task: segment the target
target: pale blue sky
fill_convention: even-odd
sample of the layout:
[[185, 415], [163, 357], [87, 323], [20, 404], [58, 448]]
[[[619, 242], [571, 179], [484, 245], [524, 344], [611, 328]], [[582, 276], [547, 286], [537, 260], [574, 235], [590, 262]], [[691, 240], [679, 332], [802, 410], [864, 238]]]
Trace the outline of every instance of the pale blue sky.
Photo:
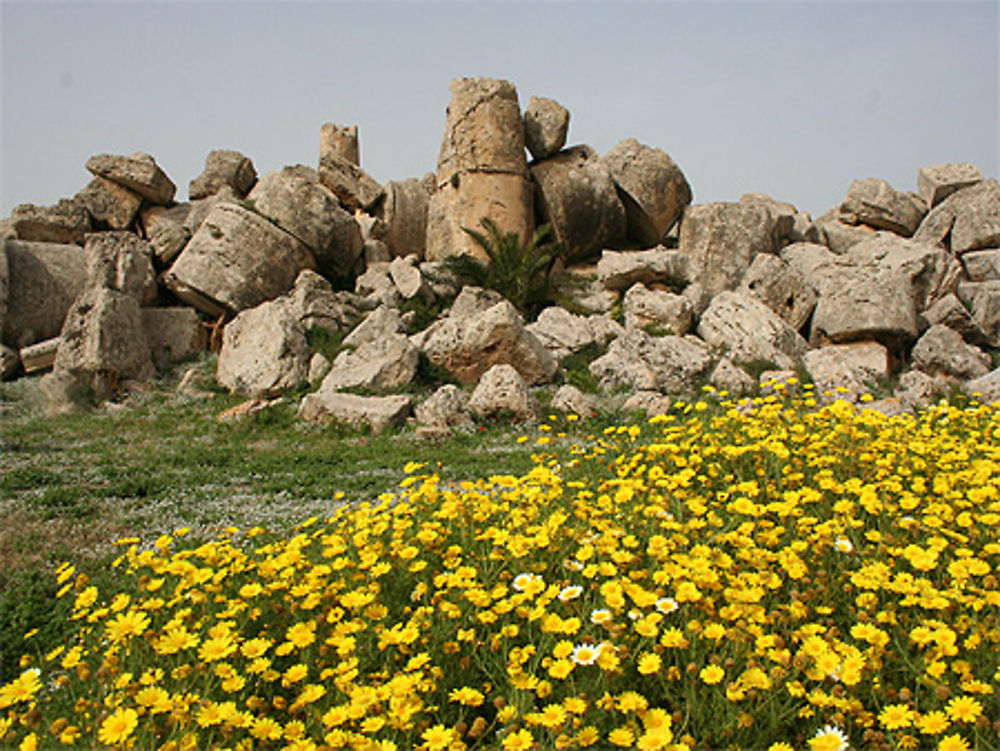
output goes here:
[[232, 148], [251, 156], [260, 174], [292, 163], [316, 165], [320, 126], [327, 121], [360, 127], [362, 164], [379, 182], [419, 175], [435, 168], [452, 78], [481, 75], [508, 79], [516, 85], [523, 108], [533, 94], [555, 98], [571, 111], [569, 143], [587, 143], [602, 153], [627, 136], [667, 151], [686, 173], [697, 203], [737, 199], [745, 191], [765, 192], [817, 215], [840, 202], [853, 178], [882, 177], [902, 190], [914, 190], [921, 165], [970, 160], [989, 176], [998, 176], [1000, 4], [991, 2], [472, 3], [12, 2], [1, 0], [0, 217], [22, 202], [48, 204], [79, 191], [90, 178], [83, 165], [91, 154], [149, 151], [177, 185], [180, 200], [211, 149]]

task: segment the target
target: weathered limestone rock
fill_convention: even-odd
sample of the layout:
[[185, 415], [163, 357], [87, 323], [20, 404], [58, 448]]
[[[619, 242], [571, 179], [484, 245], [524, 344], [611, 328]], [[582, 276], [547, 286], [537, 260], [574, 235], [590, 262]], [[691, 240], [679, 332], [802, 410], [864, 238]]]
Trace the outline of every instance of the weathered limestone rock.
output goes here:
[[597, 414], [599, 406], [598, 400], [593, 396], [585, 393], [573, 385], [567, 384], [560, 387], [554, 395], [550, 405], [552, 409], [569, 414], [575, 414], [586, 418]]
[[262, 217], [235, 204], [218, 203], [208, 216], [164, 277], [165, 284], [182, 300], [205, 312], [217, 316], [250, 308], [290, 290], [300, 270], [315, 268], [314, 257], [299, 240]]
[[535, 321], [525, 326], [551, 354], [557, 360], [561, 360], [574, 352], [579, 351], [594, 343], [603, 344], [625, 332], [619, 324], [603, 316], [595, 315], [588, 317], [576, 315], [559, 306], [545, 308]]
[[154, 363], [160, 367], [191, 357], [205, 350], [207, 345], [207, 333], [193, 308], [184, 307], [166, 307], [164, 308], [143, 308], [141, 312], [143, 328], [148, 342]]
[[156, 301], [157, 289], [155, 274], [152, 264], [152, 250], [148, 243], [131, 232], [112, 232], [92, 233], [87, 236], [85, 248], [87, 255], [87, 286], [101, 286], [136, 297], [143, 304], [148, 305]]
[[967, 308], [971, 311], [974, 321], [981, 327], [988, 337], [991, 346], [1000, 346], [1000, 281], [988, 281], [984, 282], [960, 282], [956, 291], [956, 295]]
[[959, 333], [965, 341], [978, 346], [990, 346], [990, 338], [955, 294], [948, 294], [921, 313], [921, 327], [928, 327], [940, 324], [952, 329]]
[[875, 342], [860, 342], [851, 344], [827, 346], [811, 350], [804, 355], [803, 361], [818, 393], [833, 392], [840, 398], [848, 397], [852, 400], [857, 400], [862, 394], [870, 392], [878, 379], [886, 377], [889, 373], [889, 351], [883, 346]]
[[798, 394], [800, 390], [800, 385], [797, 370], [764, 370], [758, 377], [758, 384], [761, 395], [765, 396], [775, 394], [785, 396]]
[[846, 257], [835, 253], [825, 246], [820, 244], [803, 242], [789, 245], [782, 249], [780, 253], [780, 258], [787, 263], [792, 272], [800, 274], [808, 285], [818, 292], [822, 290], [827, 284], [835, 283], [840, 269], [852, 265]]
[[589, 367], [590, 373], [600, 380], [602, 388], [607, 389], [617, 386], [624, 386], [636, 389], [673, 393], [687, 391], [695, 380], [706, 375], [713, 361], [706, 345], [695, 337], [666, 336], [662, 337], [652, 337], [640, 330], [631, 330], [612, 342], [606, 354], [592, 362]]
[[634, 412], [645, 412], [647, 417], [651, 417], [668, 414], [673, 401], [668, 397], [656, 391], [646, 390], [640, 390], [628, 396], [622, 406], [623, 410]]
[[531, 384], [543, 383], [551, 379], [557, 368], [556, 362], [535, 336], [525, 329], [521, 316], [508, 301], [504, 300], [484, 311], [467, 318], [450, 315], [430, 334], [424, 345], [424, 351], [431, 362], [446, 369], [461, 383], [475, 383], [485, 371], [496, 364], [510, 364]]
[[983, 376], [990, 370], [990, 357], [979, 348], [965, 342], [959, 333], [945, 325], [934, 325], [923, 334], [914, 346], [911, 354], [914, 367], [930, 375], [940, 375], [962, 379], [971, 379]]
[[566, 271], [567, 283], [556, 286], [559, 296], [567, 300], [568, 304], [583, 313], [592, 314], [606, 314], [610, 312], [620, 297], [619, 292], [608, 288], [597, 277], [597, 269], [595, 265], [582, 265], [572, 267]]
[[702, 316], [698, 328], [698, 333], [707, 344], [728, 348], [728, 356], [735, 361], [749, 362], [758, 361], [769, 361], [782, 368], [793, 368], [800, 360], [809, 345], [796, 331], [762, 302], [756, 298], [740, 292], [722, 292], [714, 297], [708, 308]]
[[728, 358], [722, 358], [712, 372], [709, 378], [710, 383], [717, 389], [726, 392], [731, 395], [738, 395], [751, 391], [755, 385], [751, 376], [735, 364]]
[[666, 329], [668, 333], [681, 336], [691, 331], [694, 320], [693, 310], [690, 301], [684, 296], [660, 290], [651, 290], [641, 283], [636, 283], [626, 292], [623, 302], [626, 329], [643, 329], [650, 327]]
[[971, 380], [966, 383], [964, 388], [967, 393], [973, 396], [977, 396], [983, 403], [992, 404], [1000, 402], [1000, 368], [996, 368], [985, 375]]
[[927, 214], [914, 236], [916, 240], [939, 244], [957, 254], [963, 254], [969, 251], [996, 247], [1000, 246], [1000, 186], [995, 179], [990, 179], [956, 191], [950, 195]]
[[377, 212], [378, 219], [384, 224], [385, 232], [384, 240], [392, 257], [399, 257], [414, 254], [420, 259], [424, 258], [427, 238], [427, 226], [430, 196], [421, 180], [413, 178], [402, 181], [391, 181], [386, 183], [384, 200], [378, 205]]
[[889, 234], [883, 234], [870, 240], [854, 245], [845, 256], [858, 267], [866, 267], [876, 273], [901, 273], [911, 281], [914, 307], [919, 313], [945, 295], [955, 290], [962, 271], [961, 264], [947, 252], [935, 245], [900, 238]]
[[459, 281], [445, 265], [439, 262], [426, 261], [419, 264], [419, 268], [423, 279], [430, 289], [435, 298], [454, 298], [461, 290], [461, 285]]
[[154, 206], [148, 207], [140, 211], [140, 220], [144, 234], [152, 250], [155, 259], [162, 265], [170, 265], [190, 239], [192, 232], [185, 224], [190, 211], [190, 204], [182, 203], [172, 207]]
[[855, 244], [869, 239], [878, 233], [878, 230], [863, 224], [853, 226], [840, 221], [838, 211], [834, 209], [815, 220], [811, 228], [806, 232], [805, 241], [825, 245], [836, 254], [844, 254]]
[[587, 146], [578, 146], [564, 151], [532, 165], [531, 174], [537, 189], [536, 202], [540, 210], [539, 222], [550, 223], [556, 240], [564, 245], [564, 259], [568, 262], [584, 261], [598, 255], [602, 249], [617, 246], [624, 240], [627, 226], [625, 211], [607, 167], [594, 150]]
[[334, 359], [331, 369], [323, 381], [324, 388], [337, 391], [349, 388], [361, 388], [376, 391], [383, 391], [407, 385], [412, 381], [416, 373], [419, 357], [418, 351], [404, 334], [395, 334], [362, 343], [356, 350], [344, 350]]
[[74, 199], [85, 206], [95, 227], [105, 226], [113, 230], [126, 230], [132, 223], [142, 202], [142, 197], [129, 189], [102, 177], [94, 177], [86, 187], [76, 194]]
[[188, 205], [188, 212], [182, 223], [192, 237], [215, 206], [221, 203], [234, 204], [242, 204], [242, 197], [231, 187], [225, 184], [215, 193], [205, 198], [191, 201]]
[[321, 184], [315, 171], [308, 167], [298, 165], [267, 173], [259, 180], [247, 198], [258, 212], [298, 239], [313, 253], [319, 272], [330, 278], [347, 277], [355, 265], [362, 250], [361, 232], [353, 216], [342, 208], [336, 196]]
[[333, 193], [347, 210], [352, 212], [358, 209], [370, 211], [374, 205], [383, 195], [383, 188], [366, 172], [356, 164], [331, 153], [321, 155], [318, 172], [321, 183]]
[[947, 390], [949, 382], [945, 378], [931, 376], [919, 370], [912, 369], [900, 376], [894, 394], [908, 409], [924, 409], [929, 406]]
[[423, 402], [415, 407], [414, 414], [418, 423], [422, 425], [447, 428], [469, 424], [472, 420], [468, 410], [468, 399], [462, 390], [453, 384], [445, 384], [437, 389], [434, 393]]
[[481, 377], [469, 400], [469, 411], [481, 419], [502, 413], [511, 413], [516, 420], [532, 420], [536, 418], [538, 407], [531, 395], [527, 384], [519, 372], [509, 364], [497, 364], [489, 368]]
[[692, 199], [691, 188], [679, 167], [664, 151], [644, 145], [632, 137], [620, 142], [602, 158], [616, 186], [626, 212], [628, 237], [645, 246], [652, 246], [660, 243]]
[[360, 157], [358, 131], [357, 125], [343, 126], [330, 123], [326, 123], [321, 126], [320, 147], [320, 159], [333, 156], [360, 167]]
[[366, 316], [364, 320], [344, 338], [343, 345], [350, 347], [359, 347], [366, 343], [383, 339], [405, 332], [405, 328], [398, 309], [387, 305], [381, 305]]
[[21, 360], [18, 352], [0, 343], [0, 381], [7, 380], [16, 374], [21, 365]]
[[400, 296], [405, 300], [417, 298], [428, 300], [432, 299], [434, 295], [430, 285], [426, 283], [418, 266], [418, 259], [416, 255], [410, 255], [405, 257], [397, 257], [389, 264], [388, 272]]
[[273, 395], [283, 390], [296, 388], [307, 382], [311, 353], [303, 330], [284, 298], [265, 302], [240, 312], [224, 329], [216, 372], [216, 381], [229, 391], [254, 396]]
[[682, 289], [691, 281], [689, 256], [680, 251], [660, 246], [652, 249], [640, 251], [620, 251], [604, 250], [597, 265], [598, 280], [608, 289], [625, 291], [635, 283], [650, 284], [658, 282]]
[[333, 391], [321, 386], [319, 390], [303, 398], [299, 411], [299, 416], [308, 421], [321, 423], [333, 420], [347, 424], [359, 429], [367, 427], [376, 435], [380, 434], [390, 427], [401, 424], [411, 412], [411, 397], [400, 395], [377, 397], [363, 396]]
[[91, 230], [90, 217], [85, 206], [77, 199], [62, 199], [56, 205], [43, 207], [30, 204], [22, 204], [15, 207], [11, 215], [12, 225], [17, 239], [27, 241], [83, 245], [84, 235]]
[[464, 286], [453, 302], [448, 314], [449, 318], [461, 320], [475, 316], [486, 311], [500, 303], [506, 300], [498, 291], [472, 286]]
[[811, 326], [810, 341], [815, 347], [827, 342], [840, 343], [862, 340], [878, 341], [893, 350], [897, 350], [915, 340], [918, 333], [913, 286], [905, 274], [899, 271], [878, 272], [874, 270], [854, 267], [839, 267], [831, 271], [821, 287]]
[[775, 252], [774, 222], [768, 209], [752, 203], [710, 203], [689, 206], [685, 211], [680, 234], [679, 249], [690, 258], [690, 276], [699, 282], [710, 296], [714, 296], [723, 291], [736, 289], [758, 253]]
[[525, 144], [533, 158], [540, 160], [553, 155], [564, 147], [566, 140], [570, 116], [569, 111], [553, 99], [532, 96], [524, 113], [524, 124]]
[[252, 160], [236, 150], [213, 150], [206, 156], [205, 167], [202, 173], [189, 183], [189, 197], [192, 201], [215, 195], [224, 186], [229, 186], [238, 197], [247, 196], [257, 179], [257, 174]]
[[[7, 240], [0, 255], [0, 341], [15, 349], [58, 336], [70, 306], [84, 288], [87, 276], [87, 252], [79, 245], [39, 243]], [[6, 296], [6, 306], [2, 305]]]
[[759, 254], [754, 259], [742, 280], [740, 291], [751, 295], [759, 299], [796, 331], [800, 331], [809, 319], [816, 304], [817, 296], [816, 290], [806, 281], [805, 277], [781, 258], [770, 254]]
[[129, 156], [103, 154], [92, 157], [86, 162], [86, 168], [94, 175], [108, 179], [138, 194], [153, 204], [169, 204], [173, 199], [176, 187], [149, 154], [138, 152]]
[[984, 177], [977, 167], [969, 163], [952, 163], [925, 167], [921, 168], [918, 173], [918, 193], [930, 209], [934, 207], [955, 191], [983, 181]]
[[310, 360], [308, 371], [308, 380], [310, 384], [316, 384], [322, 381], [329, 372], [332, 364], [326, 356], [321, 353], [315, 352]]
[[908, 195], [892, 188], [887, 181], [875, 178], [853, 181], [840, 208], [840, 219], [851, 225], [864, 224], [879, 229], [884, 229], [908, 237], [913, 234], [922, 220], [924, 212]]
[[52, 368], [54, 364], [57, 351], [61, 341], [60, 337], [55, 337], [21, 349], [17, 354], [26, 373]]
[[350, 331], [363, 319], [370, 307], [363, 299], [347, 291], [334, 292], [330, 282], [309, 269], [300, 272], [291, 291], [285, 297], [286, 303], [297, 321], [304, 331], [317, 328], [343, 332]]
[[747, 193], [740, 196], [740, 202], [760, 205], [768, 210], [774, 223], [774, 232], [776, 244], [779, 248], [791, 243], [803, 242], [807, 240], [807, 235], [814, 230], [812, 220], [809, 214], [805, 212], [799, 212], [793, 204], [776, 200], [763, 193]]
[[969, 279], [974, 282], [983, 281], [1000, 280], [1000, 248], [968, 252], [961, 256], [961, 262]]

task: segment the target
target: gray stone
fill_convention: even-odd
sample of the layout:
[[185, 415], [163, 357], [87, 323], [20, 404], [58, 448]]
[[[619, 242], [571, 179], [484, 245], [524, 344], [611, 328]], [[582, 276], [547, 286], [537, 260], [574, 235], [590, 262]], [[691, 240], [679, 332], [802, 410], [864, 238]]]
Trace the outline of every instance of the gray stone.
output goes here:
[[966, 383], [964, 387], [965, 391], [970, 395], [979, 398], [983, 403], [992, 404], [1000, 403], [1000, 368], [996, 368], [985, 375], [971, 380]]
[[944, 325], [938, 324], [930, 327], [914, 345], [911, 355], [914, 367], [930, 375], [941, 375], [961, 379], [973, 379], [985, 375], [990, 369], [990, 357], [979, 348], [965, 342], [959, 333]]
[[383, 339], [399, 334], [404, 333], [405, 329], [398, 309], [385, 305], [381, 305], [366, 316], [367, 317], [344, 338], [343, 345], [351, 347], [358, 347], [366, 343]]
[[207, 155], [203, 172], [189, 183], [189, 197], [192, 201], [214, 195], [225, 186], [230, 187], [238, 197], [247, 196], [258, 178], [252, 160], [236, 150], [213, 150]]
[[452, 384], [445, 384], [437, 389], [434, 393], [423, 402], [415, 407], [414, 414], [417, 421], [421, 425], [441, 427], [453, 427], [471, 423], [471, 417], [468, 410], [468, 399], [459, 387]]
[[384, 191], [380, 184], [359, 166], [331, 153], [321, 155], [318, 172], [321, 183], [333, 193], [347, 210], [352, 212], [357, 209], [369, 211], [382, 196]]
[[539, 160], [549, 157], [561, 150], [566, 143], [570, 114], [568, 110], [553, 99], [532, 96], [523, 114], [524, 125], [525, 144], [532, 157]]
[[758, 384], [761, 395], [766, 396], [770, 395], [791, 396], [797, 395], [800, 391], [800, 384], [797, 370], [765, 370], [758, 376]]
[[493, 416], [499, 413], [511, 413], [516, 420], [526, 421], [536, 419], [538, 407], [531, 395], [527, 384], [519, 372], [509, 364], [496, 364], [483, 373], [469, 400], [469, 409], [471, 413], [481, 418]]
[[138, 194], [153, 204], [169, 204], [173, 199], [176, 187], [149, 154], [138, 152], [128, 156], [102, 154], [89, 158], [85, 167], [94, 175], [108, 179]]
[[[83, 290], [86, 282], [87, 252], [80, 246], [73, 244], [32, 243], [7, 239], [0, 260], [0, 341], [13, 348], [18, 349], [59, 335], [68, 310], [76, 298]], [[3, 306], [5, 292], [6, 302]]]
[[680, 288], [685, 287], [691, 280], [690, 263], [689, 256], [680, 251], [661, 246], [649, 250], [637, 251], [622, 251], [604, 250], [597, 265], [598, 280], [608, 289], [624, 291], [636, 283], [649, 284], [659, 282]]
[[935, 245], [904, 239], [888, 234], [883, 234], [870, 240], [854, 245], [845, 256], [858, 267], [865, 267], [876, 273], [900, 273], [910, 280], [914, 307], [919, 312], [924, 310], [945, 295], [955, 290], [962, 271], [961, 264], [947, 252]]
[[792, 203], [778, 201], [763, 193], [747, 193], [740, 196], [740, 202], [760, 205], [767, 209], [771, 215], [774, 225], [775, 245], [779, 248], [791, 243], [807, 241], [807, 235], [813, 227], [813, 223], [809, 214], [805, 212], [799, 212]]
[[553, 306], [542, 310], [536, 321], [525, 326], [551, 354], [556, 360], [560, 360], [595, 343], [602, 344], [624, 332], [621, 326], [615, 322], [598, 315], [587, 317], [576, 315], [559, 306]]
[[224, 184], [216, 193], [204, 198], [191, 201], [188, 205], [188, 212], [182, 223], [192, 237], [213, 209], [221, 203], [234, 204], [242, 203], [242, 197], [234, 191], [232, 187]]
[[851, 225], [864, 224], [879, 229], [884, 229], [908, 237], [914, 233], [923, 218], [924, 211], [906, 194], [892, 188], [887, 181], [875, 178], [853, 181], [840, 208], [840, 216], [843, 221]]
[[691, 189], [682, 171], [664, 151], [644, 145], [632, 137], [620, 142], [604, 156], [603, 161], [617, 187], [626, 212], [628, 237], [647, 247], [661, 243], [692, 198]]
[[453, 302], [448, 312], [448, 317], [458, 319], [470, 318], [486, 311], [505, 300], [503, 296], [497, 291], [473, 286], [464, 286]]
[[590, 373], [600, 380], [602, 388], [609, 389], [620, 386], [636, 389], [674, 393], [689, 390], [696, 379], [706, 375], [713, 361], [706, 345], [695, 337], [682, 337], [674, 336], [652, 337], [640, 330], [631, 330], [612, 342], [606, 354], [594, 360], [589, 367]]
[[644, 412], [649, 417], [668, 414], [672, 403], [670, 398], [656, 391], [640, 390], [628, 396], [621, 407], [625, 410], [635, 412]]
[[407, 385], [413, 380], [417, 370], [419, 355], [418, 351], [404, 334], [394, 334], [362, 343], [356, 350], [345, 350], [338, 354], [323, 382], [323, 389], [339, 391], [349, 388], [359, 388], [376, 391], [384, 391]]
[[604, 314], [609, 313], [618, 301], [620, 296], [619, 292], [607, 288], [601, 281], [596, 278], [596, 266], [576, 266], [566, 270], [565, 282], [556, 285], [557, 293], [561, 299], [565, 299], [567, 305], [582, 313], [591, 314]]
[[961, 262], [969, 279], [974, 282], [983, 281], [1000, 280], [1000, 248], [968, 252], [961, 256]]
[[979, 346], [990, 346], [990, 338], [955, 294], [948, 294], [936, 302], [921, 314], [921, 326], [929, 327], [937, 324], [944, 325], [956, 331], [969, 343]]
[[590, 417], [596, 415], [599, 407], [598, 400], [593, 396], [585, 393], [573, 385], [567, 384], [560, 387], [554, 395], [550, 405], [552, 409], [565, 413], [578, 415], [582, 417]]
[[531, 172], [537, 190], [536, 203], [540, 211], [540, 221], [550, 225], [557, 241], [563, 244], [564, 259], [567, 263], [584, 261], [597, 256], [603, 249], [617, 246], [624, 241], [627, 226], [625, 211], [607, 167], [594, 150], [587, 146], [578, 146], [564, 151], [532, 165]]
[[460, 283], [453, 274], [443, 263], [427, 261], [419, 264], [421, 275], [430, 288], [435, 297], [444, 298], [454, 298], [461, 290]]
[[371, 308], [363, 298], [347, 291], [333, 291], [330, 282], [311, 270], [303, 270], [299, 274], [291, 291], [285, 296], [286, 302], [296, 320], [305, 332], [315, 328], [338, 332], [347, 332], [355, 328]]
[[800, 331], [809, 319], [817, 300], [816, 290], [797, 269], [792, 267], [780, 257], [769, 254], [759, 254], [754, 259], [742, 280], [740, 290], [759, 299], [796, 331]]
[[411, 397], [400, 395], [377, 397], [355, 395], [328, 390], [321, 386], [318, 391], [303, 398], [299, 411], [299, 416], [307, 421], [322, 423], [332, 420], [350, 425], [356, 428], [368, 428], [376, 435], [383, 433], [388, 428], [401, 424], [411, 412]]
[[735, 361], [745, 362], [764, 361], [773, 363], [782, 368], [793, 368], [800, 360], [807, 348], [807, 343], [796, 331], [762, 302], [756, 298], [740, 292], [722, 292], [714, 297], [708, 308], [702, 316], [698, 328], [698, 333], [707, 344], [726, 348], [729, 357]]
[[978, 326], [983, 330], [988, 338], [990, 346], [1000, 346], [1000, 281], [989, 281], [985, 282], [961, 282], [956, 291], [957, 296], [971, 311], [973, 319]]
[[721, 358], [708, 379], [713, 386], [728, 395], [739, 395], [751, 391], [755, 385], [751, 376], [735, 364], [728, 358]]
[[805, 367], [813, 381], [818, 394], [823, 395], [829, 392], [839, 398], [847, 398], [854, 402], [863, 394], [871, 391], [878, 379], [885, 378], [889, 373], [889, 351], [878, 342], [859, 342], [851, 344], [826, 346], [807, 352], [803, 358]]
[[401, 298], [408, 300], [416, 299], [431, 300], [434, 296], [430, 285], [426, 283], [420, 270], [417, 265], [418, 259], [416, 254], [404, 257], [397, 257], [389, 264], [388, 272]]
[[17, 239], [27, 241], [83, 245], [84, 235], [91, 230], [90, 217], [84, 204], [76, 199], [63, 199], [53, 206], [36, 206], [32, 204], [22, 204], [15, 207], [11, 215], [12, 226]]
[[161, 265], [170, 265], [190, 239], [192, 233], [186, 223], [190, 210], [190, 204], [184, 203], [171, 207], [155, 206], [147, 207], [140, 212], [140, 220], [144, 234], [153, 252], [155, 258]]
[[831, 251], [837, 254], [845, 254], [853, 245], [871, 238], [879, 231], [866, 225], [853, 226], [840, 221], [837, 210], [832, 210], [814, 221], [811, 229], [806, 232], [805, 240], [827, 246]]
[[756, 254], [776, 251], [774, 236], [774, 223], [768, 208], [749, 203], [710, 203], [689, 206], [685, 211], [680, 233], [679, 249], [690, 258], [690, 277], [700, 282], [709, 295], [716, 296], [720, 291], [737, 289]]
[[990, 179], [954, 192], [929, 212], [914, 235], [914, 239], [939, 244], [957, 254], [963, 254], [969, 251], [1000, 247], [1000, 186], [995, 179]]
[[414, 254], [420, 259], [424, 259], [427, 239], [427, 227], [430, 196], [422, 182], [416, 179], [386, 182], [384, 199], [377, 208], [378, 217], [384, 225], [384, 241], [391, 257], [401, 257]]
[[875, 270], [847, 266], [832, 270], [821, 287], [811, 326], [810, 342], [816, 347], [825, 343], [843, 343], [862, 340], [876, 340], [895, 352], [915, 340], [918, 333], [913, 287], [909, 278], [902, 271], [888, 271], [880, 273]]
[[21, 361], [17, 351], [0, 343], [0, 381], [9, 379], [15, 375], [21, 366]]
[[358, 125], [344, 126], [331, 123], [326, 123], [321, 126], [320, 147], [320, 160], [326, 157], [333, 156], [360, 167], [360, 156], [358, 132]]
[[87, 285], [104, 287], [133, 296], [146, 306], [156, 301], [157, 294], [156, 276], [152, 265], [152, 250], [148, 243], [132, 233], [120, 231], [88, 234], [85, 249], [87, 256]]
[[694, 320], [693, 310], [690, 301], [684, 296], [661, 290], [651, 290], [641, 283], [636, 283], [626, 292], [623, 302], [623, 309], [625, 317], [625, 325], [627, 329], [654, 327], [658, 329], [665, 329], [667, 333], [682, 336], [691, 330]]
[[159, 368], [194, 356], [206, 350], [207, 342], [207, 333], [194, 309], [185, 307], [165, 307], [163, 308], [143, 308], [141, 313], [143, 326], [154, 362]]
[[77, 193], [74, 199], [85, 206], [95, 228], [105, 226], [113, 230], [124, 230], [130, 227], [142, 203], [142, 196], [116, 183], [101, 177], [94, 177], [87, 186]]
[[53, 367], [58, 347], [61, 341], [59, 336], [21, 349], [16, 355], [20, 358], [21, 365], [26, 373], [30, 373], [51, 368]]
[[394, 307], [399, 304], [399, 298], [398, 291], [388, 272], [388, 263], [380, 263], [378, 264], [370, 264], [364, 273], [357, 277], [355, 281], [355, 293], [372, 299], [378, 304], [386, 304]]
[[908, 409], [925, 409], [940, 397], [948, 388], [949, 382], [945, 379], [929, 375], [919, 370], [910, 370], [900, 376], [894, 394]]
[[215, 316], [245, 310], [290, 290], [300, 270], [315, 268], [315, 261], [308, 248], [293, 236], [257, 214], [234, 204], [219, 203], [213, 209], [164, 277], [165, 284], [181, 299], [197, 308]]
[[951, 163], [920, 168], [918, 175], [918, 193], [931, 209], [957, 190], [983, 181], [983, 175], [977, 167], [969, 163]]
[[849, 259], [835, 253], [825, 246], [814, 243], [796, 243], [787, 246], [780, 251], [780, 258], [787, 263], [791, 270], [801, 275], [809, 286], [819, 292], [828, 284], [836, 281], [838, 272], [842, 267], [851, 265]]
[[309, 362], [308, 375], [307, 375], [309, 383], [316, 384], [322, 381], [329, 372], [332, 365], [328, 358], [318, 352], [313, 354]]

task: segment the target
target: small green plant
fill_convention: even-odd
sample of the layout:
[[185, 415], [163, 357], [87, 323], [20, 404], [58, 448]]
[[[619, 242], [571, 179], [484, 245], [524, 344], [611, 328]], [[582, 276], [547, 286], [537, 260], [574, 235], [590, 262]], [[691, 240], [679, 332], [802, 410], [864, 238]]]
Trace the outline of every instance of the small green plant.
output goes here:
[[445, 266], [460, 282], [495, 290], [501, 294], [529, 319], [534, 319], [543, 308], [554, 301], [550, 276], [551, 268], [563, 249], [559, 243], [545, 243], [550, 231], [549, 224], [539, 227], [528, 244], [523, 246], [517, 234], [513, 232], [503, 233], [492, 219], [485, 218], [480, 222], [487, 234], [468, 228], [462, 227], [485, 251], [489, 260], [485, 262], [469, 255], [456, 255], [446, 259]]

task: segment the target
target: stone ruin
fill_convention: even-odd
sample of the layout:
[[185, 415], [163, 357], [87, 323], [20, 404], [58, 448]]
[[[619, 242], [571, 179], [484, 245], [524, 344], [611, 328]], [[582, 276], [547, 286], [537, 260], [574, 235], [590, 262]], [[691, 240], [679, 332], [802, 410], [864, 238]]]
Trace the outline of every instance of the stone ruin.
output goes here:
[[[380, 184], [360, 167], [357, 127], [322, 126], [317, 168], [296, 165], [258, 176], [250, 158], [236, 151], [212, 151], [189, 189], [190, 201], [174, 202], [175, 185], [148, 154], [94, 156], [85, 165], [94, 177], [79, 193], [52, 206], [19, 205], [0, 225], [0, 367], [4, 379], [49, 369], [39, 382], [54, 413], [124, 394], [161, 368], [210, 349], [219, 351], [216, 378], [221, 387], [254, 399], [234, 414], [261, 409], [280, 393], [307, 391], [298, 409], [306, 421], [338, 420], [382, 429], [410, 418], [431, 435], [492, 414], [531, 420], [539, 409], [534, 389], [563, 380], [566, 358], [590, 356], [586, 369], [604, 393], [593, 394], [565, 384], [552, 396], [550, 408], [586, 414], [616, 398], [628, 408], [663, 411], [673, 396], [709, 383], [734, 395], [804, 374], [824, 393], [855, 401], [877, 384], [895, 383], [894, 394], [870, 405], [893, 414], [926, 405], [954, 383], [991, 401], [1000, 394], [1000, 186], [970, 163], [920, 167], [915, 194], [876, 178], [855, 180], [840, 205], [816, 218], [762, 194], [746, 194], [737, 202], [696, 204], [681, 168], [662, 150], [628, 137], [602, 156], [587, 145], [565, 147], [570, 113], [553, 99], [532, 97], [523, 113], [513, 84], [499, 79], [469, 78], [453, 81], [436, 173]], [[561, 290], [568, 303], [547, 308], [531, 323], [496, 291], [459, 286], [442, 262], [456, 253], [486, 256], [463, 228], [477, 228], [484, 216], [525, 241], [545, 222], [563, 248], [557, 266], [575, 281]], [[411, 391], [423, 359], [455, 380], [422, 400]], [[332, 358], [318, 351], [317, 340], [343, 342]], [[442, 310], [435, 320], [420, 322], [417, 310]]]

